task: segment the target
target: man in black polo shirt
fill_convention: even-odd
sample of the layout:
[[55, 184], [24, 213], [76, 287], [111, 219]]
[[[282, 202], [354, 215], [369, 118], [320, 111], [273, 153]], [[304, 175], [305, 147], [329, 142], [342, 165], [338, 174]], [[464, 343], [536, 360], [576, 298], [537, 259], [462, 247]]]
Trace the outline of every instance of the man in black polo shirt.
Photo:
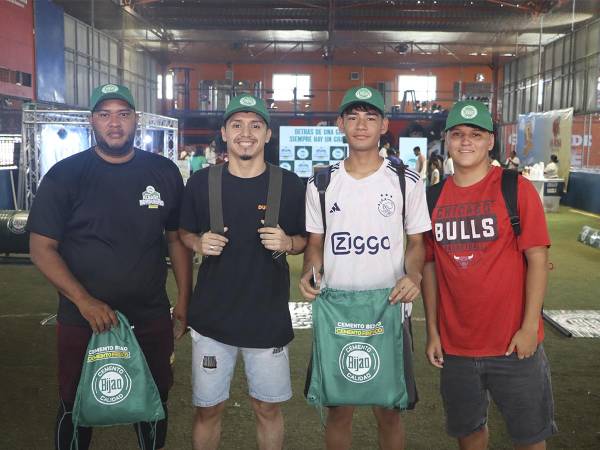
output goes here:
[[[183, 185], [181, 176], [175, 164], [166, 158], [132, 147], [137, 123], [134, 101], [128, 88], [108, 83], [95, 89], [90, 100], [92, 114], [90, 120], [97, 144], [93, 147], [63, 160], [54, 165], [44, 177], [29, 215], [30, 249], [32, 261], [59, 292], [57, 337], [60, 404], [56, 427], [55, 449], [69, 449], [73, 434], [71, 414], [87, 345], [92, 332], [101, 333], [118, 323], [114, 310], [120, 310], [130, 321], [155, 381], [166, 411], [166, 399], [173, 380], [170, 359], [173, 349], [173, 333], [166, 290], [167, 268], [164, 247], [165, 233], [179, 292], [175, 317], [185, 320], [181, 312], [186, 310], [191, 290], [191, 256], [178, 237], [179, 211]], [[150, 424], [142, 423], [134, 425], [141, 448], [152, 448], [153, 439]], [[156, 448], [164, 447], [167, 423], [166, 418], [156, 425]], [[79, 428], [79, 450], [88, 449], [91, 438], [91, 428]]]
[[220, 440], [221, 418], [239, 350], [243, 357], [252, 405], [257, 421], [257, 439], [260, 450], [281, 449], [283, 444], [283, 418], [278, 404], [292, 397], [287, 345], [293, 338], [289, 309], [289, 269], [284, 255], [277, 257], [277, 252], [300, 254], [305, 247], [304, 204], [305, 188], [299, 177], [288, 171], [283, 171], [278, 227], [264, 227], [269, 181], [269, 171], [264, 159], [264, 147], [271, 137], [268, 112], [262, 100], [244, 94], [232, 99], [227, 108], [221, 132], [228, 149], [229, 162], [223, 169], [221, 181], [224, 235], [211, 232], [209, 205], [209, 168], [196, 172], [189, 180], [185, 190], [180, 223], [180, 234], [186, 246], [203, 256], [188, 313], [188, 324], [192, 328], [193, 352], [193, 400], [196, 410], [193, 432], [193, 449], [198, 450], [217, 449]]

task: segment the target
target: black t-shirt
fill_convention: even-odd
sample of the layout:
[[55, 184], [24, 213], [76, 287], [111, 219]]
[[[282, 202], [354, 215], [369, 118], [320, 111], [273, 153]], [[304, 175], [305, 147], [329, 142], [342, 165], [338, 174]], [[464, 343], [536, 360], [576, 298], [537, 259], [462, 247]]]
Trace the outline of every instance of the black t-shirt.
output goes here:
[[[174, 231], [178, 229], [179, 212], [183, 186], [182, 177], [174, 163], [162, 156], [136, 149], [133, 159], [123, 164], [112, 164], [105, 161], [91, 148], [59, 162], [45, 175], [37, 191], [27, 224], [27, 230], [58, 241], [60, 254], [75, 277], [91, 295], [125, 314], [132, 323], [153, 319], [169, 313], [169, 303], [165, 285], [167, 276], [165, 230]], [[88, 324], [75, 305], [59, 293], [58, 321], [65, 324], [80, 325]]]
[[[268, 185], [268, 171], [254, 178], [241, 178], [231, 175], [225, 167], [223, 171], [222, 190], [224, 224], [228, 229], [226, 236], [229, 240], [220, 256], [208, 256], [202, 260], [188, 313], [188, 323], [196, 331], [228, 345], [257, 348], [281, 347], [293, 340], [293, 334], [288, 304], [289, 298], [289, 268], [283, 256], [279, 261], [273, 260], [272, 252], [264, 248], [257, 231], [265, 214]], [[180, 227], [192, 233], [203, 233], [210, 229], [208, 194], [208, 169], [202, 169], [189, 179], [185, 189], [181, 212]], [[305, 189], [299, 177], [291, 172], [284, 170], [279, 218], [279, 224], [287, 235], [305, 235], [304, 209]]]

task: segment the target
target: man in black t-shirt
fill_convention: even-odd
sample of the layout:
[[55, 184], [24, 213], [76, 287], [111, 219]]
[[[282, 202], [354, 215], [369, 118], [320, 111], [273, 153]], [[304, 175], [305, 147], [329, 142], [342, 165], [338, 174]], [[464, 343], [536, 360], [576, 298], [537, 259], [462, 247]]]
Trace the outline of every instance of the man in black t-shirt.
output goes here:
[[184, 193], [180, 223], [180, 235], [186, 246], [203, 256], [188, 313], [193, 343], [193, 400], [196, 410], [193, 432], [193, 449], [217, 449], [220, 440], [221, 418], [239, 350], [243, 355], [251, 402], [257, 421], [257, 441], [260, 449], [281, 449], [283, 444], [283, 419], [279, 404], [292, 396], [287, 345], [293, 338], [289, 309], [289, 269], [284, 255], [277, 257], [278, 252], [297, 254], [302, 252], [305, 246], [304, 206], [305, 186], [295, 174], [284, 169], [278, 227], [264, 227], [270, 173], [264, 159], [264, 148], [271, 136], [268, 112], [262, 100], [244, 94], [232, 99], [227, 107], [221, 132], [227, 147], [229, 162], [223, 169], [221, 181], [224, 235], [211, 232], [208, 186], [209, 168], [196, 172], [189, 180]]
[[[179, 214], [183, 184], [181, 176], [175, 164], [162, 156], [134, 148], [133, 143], [137, 122], [133, 98], [126, 87], [108, 83], [95, 89], [90, 100], [92, 114], [90, 120], [97, 142], [95, 146], [56, 163], [44, 177], [38, 189], [28, 220], [31, 260], [59, 292], [59, 303], [57, 332], [60, 405], [56, 424], [55, 449], [68, 450], [74, 433], [71, 415], [86, 349], [91, 334], [105, 332], [118, 323], [114, 310], [120, 310], [135, 327], [134, 331], [157, 386], [166, 411], [166, 401], [173, 379], [170, 363], [174, 335], [166, 290], [167, 268], [165, 257], [165, 235], [179, 293], [174, 316], [184, 321], [192, 285], [190, 253], [178, 238]], [[158, 422], [155, 433], [150, 424], [142, 423], [134, 425], [141, 448], [163, 448], [166, 435], [167, 419]], [[91, 438], [91, 428], [80, 428], [78, 432], [79, 450], [88, 449]], [[183, 333], [179, 326], [175, 331], [176, 338]]]

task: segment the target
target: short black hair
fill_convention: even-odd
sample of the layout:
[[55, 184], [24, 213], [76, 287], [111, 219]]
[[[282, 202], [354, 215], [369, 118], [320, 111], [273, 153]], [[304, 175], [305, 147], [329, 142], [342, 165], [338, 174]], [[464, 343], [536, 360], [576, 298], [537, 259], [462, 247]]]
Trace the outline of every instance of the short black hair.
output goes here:
[[553, 154], [552, 154], [550, 158], [552, 162], [557, 163], [558, 163], [559, 160], [558, 159], [557, 155]]
[[421, 150], [419, 146], [415, 146], [413, 149], [413, 153], [414, 151], [418, 151], [420, 152]]
[[341, 113], [340, 116], [343, 117], [346, 115], [351, 114], [355, 111], [371, 113], [375, 113], [382, 117], [384, 117], [381, 111], [375, 107], [365, 102], [359, 102], [348, 105]]

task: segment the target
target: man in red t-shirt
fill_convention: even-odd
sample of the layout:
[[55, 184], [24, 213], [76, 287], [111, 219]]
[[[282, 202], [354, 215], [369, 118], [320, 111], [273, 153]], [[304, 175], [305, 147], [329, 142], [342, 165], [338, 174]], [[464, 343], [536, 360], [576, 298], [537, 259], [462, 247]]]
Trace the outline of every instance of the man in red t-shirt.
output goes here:
[[503, 416], [516, 449], [546, 449], [545, 440], [556, 432], [549, 368], [542, 344], [543, 334], [541, 311], [547, 283], [548, 249], [550, 243], [543, 209], [538, 194], [528, 180], [518, 176], [518, 207], [522, 232], [517, 238], [513, 232], [501, 190], [502, 169], [490, 166], [488, 155], [494, 144], [492, 117], [484, 104], [474, 101], [460, 101], [453, 106], [446, 123], [446, 147], [454, 163], [454, 175], [446, 180], [432, 214], [432, 232], [427, 238], [427, 260], [424, 271], [422, 289], [427, 321], [427, 358], [432, 365], [441, 369], [441, 389], [447, 420], [447, 432], [458, 439], [461, 450], [484, 450], [488, 445], [487, 411], [491, 396]]

